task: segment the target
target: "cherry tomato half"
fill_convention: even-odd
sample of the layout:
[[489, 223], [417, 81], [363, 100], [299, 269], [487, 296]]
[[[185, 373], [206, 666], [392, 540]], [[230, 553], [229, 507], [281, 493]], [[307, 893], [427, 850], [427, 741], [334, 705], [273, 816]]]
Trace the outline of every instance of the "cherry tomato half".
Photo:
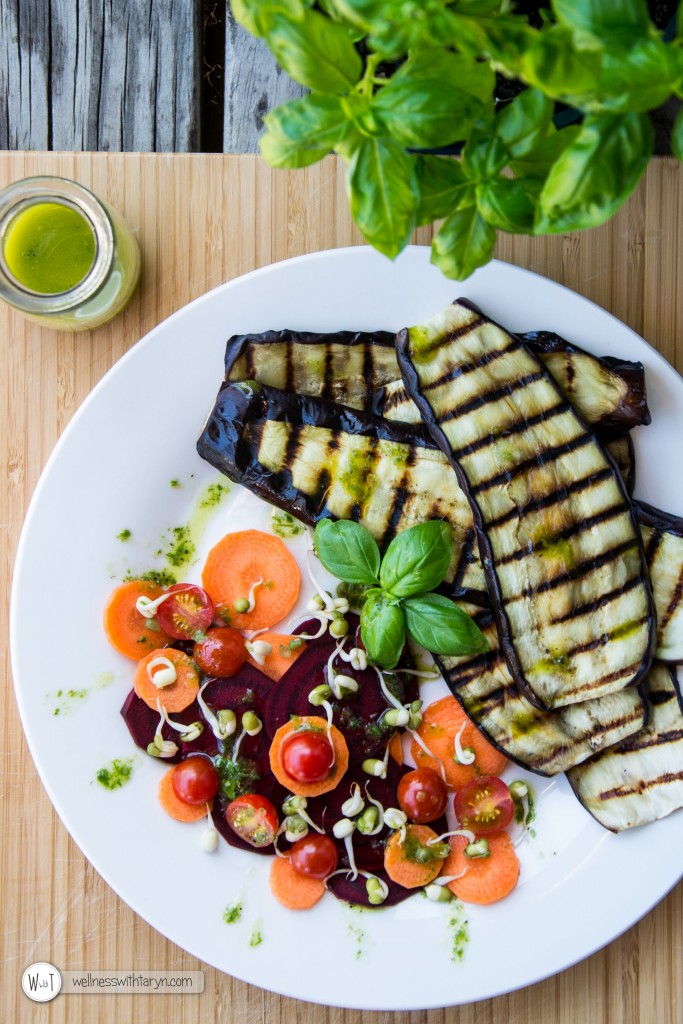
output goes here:
[[203, 633], [211, 624], [215, 614], [213, 602], [207, 593], [199, 586], [188, 584], [178, 584], [170, 587], [166, 592], [169, 597], [159, 605], [156, 614], [158, 622], [165, 632], [176, 639], [195, 640], [198, 633]]
[[264, 847], [273, 843], [276, 836], [279, 824], [277, 811], [271, 801], [258, 794], [245, 794], [232, 801], [228, 806], [225, 813], [226, 820], [231, 829], [241, 838], [254, 847]]
[[292, 734], [284, 740], [281, 750], [281, 764], [286, 774], [297, 781], [304, 783], [315, 783], [327, 779], [334, 764], [335, 756], [334, 749], [324, 734], [311, 730], [303, 730]]
[[172, 785], [177, 797], [186, 804], [195, 805], [203, 804], [213, 799], [219, 789], [219, 776], [215, 767], [207, 757], [195, 755], [187, 758], [176, 765], [173, 772]]
[[447, 787], [439, 773], [428, 767], [422, 767], [408, 773], [401, 778], [398, 787], [398, 799], [400, 807], [411, 821], [418, 824], [423, 824], [434, 821], [442, 815], [447, 805], [448, 795]]
[[478, 836], [502, 830], [512, 821], [514, 814], [514, 804], [507, 786], [502, 780], [494, 776], [481, 776], [470, 781], [457, 792], [454, 799], [454, 808], [460, 827], [471, 830]]
[[201, 670], [206, 674], [222, 678], [232, 676], [241, 669], [246, 659], [247, 654], [244, 638], [237, 630], [229, 627], [219, 627], [208, 630], [205, 639], [194, 644], [193, 658]]
[[311, 834], [294, 843], [291, 850], [291, 865], [299, 874], [314, 878], [323, 879], [330, 875], [337, 867], [338, 861], [338, 852], [334, 842], [328, 835]]

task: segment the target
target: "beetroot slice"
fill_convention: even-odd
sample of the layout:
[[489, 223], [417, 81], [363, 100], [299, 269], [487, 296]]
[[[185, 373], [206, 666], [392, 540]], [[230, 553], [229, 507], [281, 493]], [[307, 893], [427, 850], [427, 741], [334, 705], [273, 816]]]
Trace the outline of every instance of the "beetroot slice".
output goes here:
[[[359, 684], [358, 692], [339, 701], [330, 697], [334, 724], [343, 734], [349, 749], [349, 762], [353, 764], [373, 756], [382, 749], [395, 729], [380, 724], [380, 718], [389, 706], [381, 690], [376, 671], [371, 668], [361, 671], [354, 671], [349, 664], [337, 659], [335, 666], [337, 672], [353, 677]], [[314, 688], [327, 682], [327, 662], [336, 646], [335, 639], [327, 635], [317, 641], [311, 642], [272, 689], [266, 707], [265, 727], [270, 737], [293, 716], [317, 716], [325, 718], [324, 709], [311, 705], [308, 698]], [[401, 687], [399, 699], [403, 699], [403, 691]]]
[[[121, 714], [136, 745], [146, 752], [148, 746], [153, 740], [159, 720], [159, 714], [152, 709], [132, 690], [127, 697], [121, 709]], [[195, 753], [203, 753], [213, 757], [218, 751], [218, 744], [210, 728], [206, 725], [201, 735], [191, 743], [184, 742], [179, 733], [165, 723], [162, 728], [162, 735], [165, 740], [171, 740], [178, 745], [179, 750], [173, 757], [161, 759], [164, 763], [175, 764], [188, 754]], [[173, 720], [188, 725], [197, 721], [204, 722], [198, 703], [194, 702], [183, 711], [172, 715]]]
[[421, 890], [407, 889], [394, 883], [382, 869], [378, 869], [371, 872], [387, 884], [389, 891], [387, 898], [381, 905], [370, 904], [367, 894], [365, 877], [360, 875], [353, 881], [350, 876], [342, 874], [336, 875], [327, 881], [327, 888], [336, 898], [342, 901], [376, 910], [402, 902]]

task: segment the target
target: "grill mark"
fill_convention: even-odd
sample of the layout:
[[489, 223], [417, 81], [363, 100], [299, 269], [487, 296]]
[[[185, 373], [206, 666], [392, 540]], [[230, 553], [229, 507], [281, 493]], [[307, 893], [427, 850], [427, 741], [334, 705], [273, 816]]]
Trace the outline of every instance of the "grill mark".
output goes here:
[[569, 620], [573, 620], [586, 614], [590, 614], [606, 604], [628, 592], [641, 584], [640, 576], [638, 574], [622, 586], [618, 587], [597, 599], [587, 602], [573, 609], [564, 615], [555, 618], [549, 621], [548, 625], [557, 625]]
[[637, 538], [630, 538], [611, 549], [592, 559], [584, 561], [570, 570], [542, 583], [535, 587], [527, 587], [518, 595], [503, 599], [503, 604], [510, 604], [520, 599], [534, 596], [540, 593], [544, 593], [560, 585], [571, 582], [600, 568], [629, 551], [638, 547]]
[[[575, 655], [585, 653], [603, 646], [615, 638], [612, 633], [605, 633], [599, 637], [575, 646], [566, 652], [566, 656], [571, 657]], [[633, 624], [634, 629], [648, 622], [648, 616], [642, 616], [637, 620]], [[620, 627], [616, 627], [617, 632]]]
[[435, 348], [457, 340], [474, 330], [486, 322], [486, 318], [481, 315], [475, 315], [470, 321], [455, 328], [446, 334], [438, 337], [435, 342], [427, 351], [431, 351]]
[[334, 383], [335, 379], [334, 366], [334, 358], [333, 349], [330, 343], [326, 341], [325, 346], [324, 368], [323, 375], [323, 386], [321, 392], [321, 397], [327, 400], [334, 400]]
[[418, 452], [415, 446], [408, 446], [406, 457], [406, 469], [414, 467], [418, 459]]
[[[589, 530], [593, 527], [623, 514], [628, 510], [623, 503], [609, 507], [609, 508], [567, 528], [552, 536], [547, 543], [551, 545], [555, 543], [573, 538]], [[496, 566], [504, 565], [514, 561], [520, 561], [529, 556], [543, 550], [544, 542], [540, 542], [526, 549], [519, 549], [496, 560]]]
[[575, 378], [575, 368], [570, 353], [567, 353], [565, 357], [565, 366], [566, 384], [567, 388], [571, 393], [573, 382]]
[[683, 771], [677, 772], [667, 772], [653, 779], [645, 780], [640, 780], [636, 786], [621, 785], [609, 790], [603, 791], [598, 794], [597, 800], [604, 802], [614, 799], [623, 798], [636, 795], [641, 795], [649, 789], [678, 782], [683, 781]]
[[256, 372], [254, 360], [254, 345], [247, 343], [244, 350], [245, 361], [246, 363], [247, 379], [252, 380], [256, 378]]
[[475, 665], [471, 659], [462, 666], [454, 668], [447, 673], [447, 679], [448, 685], [455, 689], [460, 689], [487, 673], [491, 673], [499, 666], [504, 666], [504, 661], [499, 651], [490, 651], [485, 654], [477, 656]]
[[489, 350], [484, 350], [481, 355], [467, 363], [460, 364], [445, 373], [439, 378], [429, 383], [424, 385], [423, 391], [428, 392], [488, 365], [507, 354], [518, 350], [521, 346], [519, 340], [510, 338], [510, 343], [501, 349]]
[[610, 673], [604, 675], [578, 688], [574, 688], [572, 692], [576, 694], [592, 691], [612, 682], [631, 675], [641, 666], [640, 660], [629, 665]]
[[540, 452], [536, 455], [530, 457], [517, 464], [513, 469], [505, 470], [486, 480], [480, 482], [470, 488], [470, 495], [475, 496], [499, 484], [511, 482], [514, 478], [532, 469], [539, 468], [563, 456], [595, 442], [593, 436], [587, 433], [582, 433], [574, 439]]
[[501, 432], [496, 434], [492, 433], [459, 449], [453, 449], [453, 457], [458, 461], [464, 457], [474, 454], [498, 440], [504, 440], [511, 436], [524, 432], [529, 428], [548, 421], [556, 416], [564, 413], [571, 409], [571, 404], [563, 400], [545, 410], [527, 419], [511, 425]]
[[365, 394], [364, 409], [370, 410], [372, 406], [372, 400], [374, 389], [374, 382], [376, 378], [376, 373], [374, 359], [374, 351], [371, 345], [366, 342], [363, 345], [363, 371], [365, 383]]
[[674, 692], [669, 690], [662, 690], [660, 691], [650, 691], [648, 694], [649, 703], [653, 706], [660, 707], [669, 702], [677, 700]]
[[297, 391], [296, 384], [295, 364], [293, 352], [293, 347], [286, 344], [284, 356], [285, 376], [285, 390], [289, 392], [293, 392]]
[[670, 620], [680, 604], [683, 593], [683, 568], [679, 572], [676, 584], [671, 597], [664, 612], [661, 617], [659, 624], [660, 635], [662, 634]]
[[382, 404], [382, 411], [384, 415], [396, 409], [405, 404], [409, 404], [410, 400], [404, 389], [398, 389], [386, 397], [386, 392]]
[[[642, 709], [636, 708], [632, 714], [622, 716], [601, 725], [599, 735], [606, 735], [616, 730], [625, 728], [638, 720], [642, 721]], [[594, 733], [589, 733], [577, 738], [573, 738], [570, 744], [563, 745], [561, 752], [563, 754], [570, 750], [574, 749], [586, 741], [590, 742], [590, 738], [596, 734]], [[555, 760], [556, 760], [558, 751], [557, 750], [546, 756], [535, 756], [533, 763], [535, 768], [540, 768]]]
[[398, 526], [402, 519], [404, 507], [408, 498], [410, 493], [409, 488], [410, 478], [408, 474], [404, 474], [396, 488], [394, 487], [392, 505], [388, 518], [386, 527], [382, 539], [383, 543], [387, 543], [395, 536]]
[[446, 422], [459, 418], [468, 413], [481, 408], [530, 385], [540, 380], [546, 380], [546, 374], [545, 370], [539, 370], [484, 393], [449, 411], [440, 417], [436, 418], [436, 422], [440, 425]]
[[664, 531], [660, 527], [655, 527], [645, 548], [645, 555], [648, 566], [648, 568], [651, 568], [654, 562], [655, 557], [662, 540]]
[[589, 476], [576, 481], [540, 498], [533, 499], [525, 505], [511, 510], [495, 519], [489, 521], [486, 526], [489, 531], [505, 524], [514, 519], [523, 517], [533, 512], [540, 511], [562, 501], [576, 493], [612, 478], [612, 468], [605, 468], [594, 473]]

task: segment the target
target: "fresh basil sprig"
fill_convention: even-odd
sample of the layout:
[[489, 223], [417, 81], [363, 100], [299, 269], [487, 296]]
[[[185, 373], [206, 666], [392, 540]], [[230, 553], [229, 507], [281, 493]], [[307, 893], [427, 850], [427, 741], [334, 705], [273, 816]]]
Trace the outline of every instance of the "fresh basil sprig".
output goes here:
[[424, 522], [399, 533], [388, 546], [383, 559], [373, 538], [361, 525], [351, 521], [332, 522], [326, 519], [318, 522], [315, 533], [315, 549], [324, 567], [347, 584], [362, 584], [369, 587], [361, 612], [361, 636], [369, 657], [376, 664], [386, 669], [394, 668], [400, 658], [407, 633], [430, 652], [441, 655], [461, 656], [485, 651], [489, 645], [473, 620], [447, 597], [429, 592], [443, 583], [452, 558], [452, 530], [450, 524], [440, 520]]
[[[348, 163], [347, 188], [352, 216], [368, 242], [393, 259], [409, 241], [415, 227], [443, 220], [432, 241], [432, 260], [447, 276], [462, 279], [491, 259], [498, 232], [549, 234], [598, 225], [613, 215], [633, 191], [651, 156], [653, 143], [648, 114], [674, 96], [683, 97], [683, 2], [679, 6], [677, 37], [665, 39], [650, 19], [646, 0], [552, 0], [537, 28], [505, 0], [305, 0], [232, 0], [233, 16], [243, 27], [266, 42], [285, 72], [313, 92], [279, 107], [267, 116], [261, 146], [263, 157], [276, 168], [304, 168], [334, 151]], [[495, 106], [496, 73], [500, 71], [527, 87], [511, 103]], [[414, 151], [457, 143], [462, 147], [461, 161]], [[577, 123], [556, 128], [553, 118], [560, 103], [575, 108]], [[672, 137], [672, 153], [683, 160], [683, 125], [679, 115]]]

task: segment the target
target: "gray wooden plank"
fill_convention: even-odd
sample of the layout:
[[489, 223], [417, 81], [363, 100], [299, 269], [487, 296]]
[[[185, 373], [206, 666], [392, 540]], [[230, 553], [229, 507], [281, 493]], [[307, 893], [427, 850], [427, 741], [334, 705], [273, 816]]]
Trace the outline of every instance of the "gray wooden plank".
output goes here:
[[45, 0], [0, 0], [0, 149], [48, 149], [50, 130], [49, 95], [50, 36], [50, 16], [49, 7]]
[[191, 151], [199, 149], [200, 103], [200, 0], [50, 0], [52, 15], [52, 69], [53, 149], [146, 151]]
[[226, 19], [225, 91], [224, 112], [224, 153], [252, 153], [258, 151], [258, 140], [263, 127], [263, 116], [274, 107], [290, 99], [302, 96], [307, 91], [291, 80], [279, 67], [264, 42], [253, 37], [234, 21], [228, 4]]

